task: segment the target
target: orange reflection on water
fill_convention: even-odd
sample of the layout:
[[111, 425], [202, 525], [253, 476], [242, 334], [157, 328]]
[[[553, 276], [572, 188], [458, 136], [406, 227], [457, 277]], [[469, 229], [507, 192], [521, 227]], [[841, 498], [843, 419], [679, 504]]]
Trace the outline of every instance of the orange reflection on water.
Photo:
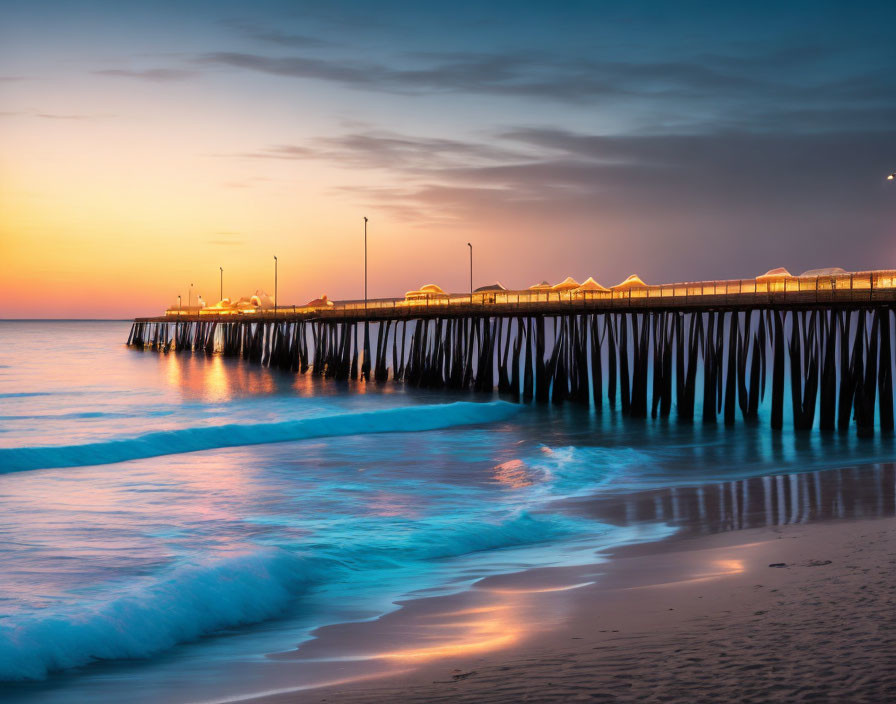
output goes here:
[[717, 574], [736, 574], [744, 571], [744, 564], [743, 560], [737, 559], [724, 559], [720, 560], [716, 560], [715, 564], [719, 566], [722, 571]]
[[730, 558], [724, 559], [716, 559], [709, 561], [707, 565], [693, 576], [688, 578], [655, 584], [648, 584], [629, 587], [633, 589], [650, 588], [670, 586], [705, 581], [741, 573], [745, 571], [744, 561], [740, 559]]
[[165, 368], [168, 383], [189, 397], [201, 399], [208, 402], [223, 402], [233, 399], [235, 389], [241, 394], [264, 394], [276, 391], [277, 385], [271, 370], [228, 360], [218, 354], [208, 358], [203, 354], [186, 355], [170, 354], [160, 357]]
[[531, 486], [534, 482], [527, 466], [522, 460], [514, 459], [499, 464], [493, 468], [493, 474], [495, 479], [502, 484], [514, 489], [519, 489]]
[[421, 515], [419, 509], [410, 505], [410, 502], [417, 500], [410, 495], [381, 491], [373, 494], [367, 503], [367, 507], [371, 514], [386, 517], [396, 517], [417, 518]]
[[518, 610], [508, 608], [508, 604], [433, 615], [433, 618], [449, 618], [446, 622], [425, 625], [420, 643], [410, 647], [380, 653], [373, 657], [379, 659], [409, 661], [417, 661], [480, 653], [508, 646], [518, 641], [525, 631], [525, 622]]
[[535, 585], [506, 588], [481, 587], [472, 591], [476, 599], [485, 603], [436, 613], [426, 612], [412, 616], [411, 622], [403, 621], [397, 633], [401, 647], [392, 649], [388, 647], [364, 659], [415, 662], [450, 657], [468, 656], [509, 647], [540, 631], [553, 626], [560, 620], [568, 602], [561, 600], [546, 601], [541, 595], [550, 592], [562, 592], [592, 584], [592, 582], [576, 584]]

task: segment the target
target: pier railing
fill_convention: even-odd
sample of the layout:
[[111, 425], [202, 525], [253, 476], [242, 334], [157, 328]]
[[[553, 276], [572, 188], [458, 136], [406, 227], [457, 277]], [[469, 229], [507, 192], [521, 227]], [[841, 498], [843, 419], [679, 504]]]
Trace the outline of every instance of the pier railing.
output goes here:
[[839, 306], [861, 304], [887, 304], [896, 302], [896, 270], [879, 270], [827, 276], [770, 278], [766, 280], [748, 279], [710, 281], [638, 286], [623, 290], [597, 291], [514, 290], [432, 296], [423, 300], [408, 300], [404, 298], [371, 299], [367, 301], [339, 301], [328, 307], [284, 306], [273, 309], [244, 311], [221, 309], [169, 309], [164, 317], [139, 319], [144, 320], [181, 319], [213, 316], [218, 318], [249, 317], [256, 319], [369, 319], [373, 320], [466, 315], [560, 314], [575, 311], [628, 310], [683, 310], [704, 309], [747, 310], [762, 307], [780, 308], [814, 306]]

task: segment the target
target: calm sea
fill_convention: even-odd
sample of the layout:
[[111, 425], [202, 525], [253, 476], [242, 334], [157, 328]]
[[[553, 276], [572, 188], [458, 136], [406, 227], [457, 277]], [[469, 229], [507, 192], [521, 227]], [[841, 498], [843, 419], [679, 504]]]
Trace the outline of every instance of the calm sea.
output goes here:
[[393, 384], [345, 385], [214, 357], [134, 351], [125, 348], [129, 322], [0, 322], [0, 693], [4, 702], [181, 702], [208, 701], [267, 689], [273, 681], [289, 683], [290, 665], [263, 655], [293, 648], [321, 625], [376, 618], [404, 597], [461, 591], [483, 576], [533, 567], [593, 562], [595, 550], [634, 541], [656, 540], [675, 530], [664, 518], [625, 524], [569, 510], [569, 497], [600, 498], [888, 459], [894, 455], [892, 441], [770, 433], [766, 426], [708, 427], [665, 421], [629, 421], [607, 410], [600, 416], [580, 407], [525, 407], [480, 395], [409, 390]]

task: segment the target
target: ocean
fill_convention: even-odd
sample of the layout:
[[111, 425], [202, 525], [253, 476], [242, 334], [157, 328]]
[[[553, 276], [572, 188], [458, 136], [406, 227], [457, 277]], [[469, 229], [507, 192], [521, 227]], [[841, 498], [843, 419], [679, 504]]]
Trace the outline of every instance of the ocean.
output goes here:
[[892, 460], [896, 454], [892, 439], [770, 431], [766, 422], [729, 428], [664, 420], [629, 420], [605, 407], [602, 413], [573, 404], [554, 406], [519, 405], [485, 394], [408, 389], [393, 383], [345, 384], [200, 354], [140, 352], [125, 347], [129, 322], [0, 321], [0, 694], [5, 702], [219, 702], [275, 688], [315, 686], [315, 674], [266, 655], [292, 650], [322, 626], [374, 619], [397, 608], [396, 601], [463, 591], [484, 577], [534, 568], [599, 562], [599, 552], [624, 544], [662, 539], [680, 529], [660, 512], [652, 520], [618, 521], [611, 512], [577, 510], [578, 501], [597, 499], [608, 507], [618, 497]]

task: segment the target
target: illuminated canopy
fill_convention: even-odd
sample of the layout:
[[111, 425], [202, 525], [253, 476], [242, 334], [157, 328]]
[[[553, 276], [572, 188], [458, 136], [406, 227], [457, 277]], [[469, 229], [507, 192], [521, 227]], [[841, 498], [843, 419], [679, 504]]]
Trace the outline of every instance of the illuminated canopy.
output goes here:
[[274, 303], [272, 298], [267, 293], [262, 290], [256, 290], [255, 294], [249, 298], [251, 306], [260, 309], [270, 309], [274, 307]]
[[504, 291], [508, 290], [499, 282], [489, 285], [479, 287], [475, 289], [474, 293], [485, 292], [500, 291]]
[[570, 276], [568, 276], [565, 280], [559, 283], [552, 286], [550, 290], [557, 291], [570, 291], [578, 288], [581, 285]]
[[844, 269], [837, 267], [832, 267], [830, 268], [824, 268], [808, 270], [799, 275], [801, 277], [832, 276], [846, 274], [848, 273]]
[[781, 267], [770, 270], [764, 274], [755, 278], [757, 282], [772, 280], [779, 280], [783, 278], [788, 278], [793, 277], [786, 268]]
[[611, 290], [596, 282], [592, 277], [588, 277], [576, 290], [576, 292], [608, 292]]
[[426, 298], [447, 297], [448, 294], [440, 287], [434, 284], [428, 284], [420, 287], [418, 290], [406, 292], [406, 298]]
[[627, 290], [635, 288], [644, 288], [648, 285], [637, 275], [633, 273], [622, 282], [610, 288], [615, 291], [623, 290]]
[[317, 308], [333, 306], [335, 304], [330, 300], [329, 300], [326, 294], [322, 294], [318, 299], [314, 299], [307, 303], [305, 307], [310, 307]]
[[220, 301], [211, 306], [206, 307], [209, 310], [230, 310], [234, 308], [234, 304], [231, 302], [230, 298], [225, 297]]
[[536, 284], [529, 287], [530, 290], [550, 290], [552, 287], [550, 283], [546, 281], [542, 281], [540, 284]]

